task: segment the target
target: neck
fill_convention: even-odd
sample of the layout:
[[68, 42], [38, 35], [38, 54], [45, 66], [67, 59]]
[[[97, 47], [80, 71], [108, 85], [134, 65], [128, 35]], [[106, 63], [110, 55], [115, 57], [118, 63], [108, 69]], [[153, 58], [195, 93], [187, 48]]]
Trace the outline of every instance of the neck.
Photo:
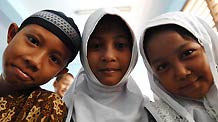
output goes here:
[[5, 96], [15, 92], [13, 89], [14, 88], [11, 88], [10, 84], [6, 81], [2, 73], [0, 76], [0, 97], [3, 96]]

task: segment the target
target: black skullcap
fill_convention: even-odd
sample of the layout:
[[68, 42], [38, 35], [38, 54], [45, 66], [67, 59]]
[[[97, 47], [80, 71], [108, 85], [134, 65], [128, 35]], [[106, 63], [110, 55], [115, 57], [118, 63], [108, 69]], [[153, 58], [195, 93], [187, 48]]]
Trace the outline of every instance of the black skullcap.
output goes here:
[[27, 25], [31, 24], [35, 24], [39, 25], [43, 27], [54, 34], [61, 40], [63, 41], [63, 42], [70, 50], [72, 54], [71, 58], [69, 62], [73, 61], [77, 54], [80, 48], [81, 41], [81, 37], [80, 32], [77, 26], [72, 18], [68, 17], [63, 13], [58, 11], [50, 10], [42, 10], [32, 15], [23, 21], [20, 27], [20, 29], [21, 29]]

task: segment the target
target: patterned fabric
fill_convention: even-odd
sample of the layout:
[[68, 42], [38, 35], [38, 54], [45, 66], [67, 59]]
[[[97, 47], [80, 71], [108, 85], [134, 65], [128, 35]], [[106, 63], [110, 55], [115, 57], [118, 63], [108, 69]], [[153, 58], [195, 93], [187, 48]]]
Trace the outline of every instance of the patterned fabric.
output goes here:
[[81, 37], [80, 36], [74, 28], [74, 27], [70, 25], [71, 24], [66, 21], [68, 20], [66, 20], [60, 16], [54, 13], [46, 11], [42, 11], [38, 12], [34, 14], [31, 16], [29, 17], [38, 17], [43, 19], [51, 23], [57, 27], [61, 30], [72, 40], [80, 40]]
[[175, 110], [174, 110], [167, 104], [163, 101], [161, 100], [157, 100], [159, 101], [151, 102], [150, 104], [152, 108], [153, 106], [153, 109], [149, 109], [154, 111], [152, 111], [155, 115], [156, 113], [158, 114], [153, 116], [155, 116], [157, 120], [159, 119], [164, 122], [188, 122], [188, 120], [187, 120], [179, 115], [180, 114], [177, 114]]
[[36, 90], [33, 90], [35, 91], [25, 93], [9, 95], [5, 97], [0, 97], [0, 122], [63, 122], [66, 117], [67, 113], [67, 111], [66, 107], [64, 103], [58, 95], [49, 91], [44, 90], [40, 88]]

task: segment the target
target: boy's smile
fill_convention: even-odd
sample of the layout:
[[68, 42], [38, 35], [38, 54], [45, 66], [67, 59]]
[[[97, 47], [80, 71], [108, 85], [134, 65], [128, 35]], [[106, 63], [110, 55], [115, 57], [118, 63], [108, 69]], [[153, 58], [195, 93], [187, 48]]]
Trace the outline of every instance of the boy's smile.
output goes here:
[[[15, 70], [14, 68], [15, 74], [14, 75], [19, 79], [25, 81], [35, 80], [31, 77], [33, 76], [31, 76], [25, 72], [21, 69], [15, 66], [14, 65]], [[12, 64], [12, 66], [13, 66], [13, 65]]]
[[55, 92], [62, 97], [63, 97], [66, 91], [68, 90], [74, 79], [74, 77], [67, 73], [63, 74], [62, 73], [59, 77], [58, 75], [54, 83], [53, 82], [54, 89], [55, 87]]

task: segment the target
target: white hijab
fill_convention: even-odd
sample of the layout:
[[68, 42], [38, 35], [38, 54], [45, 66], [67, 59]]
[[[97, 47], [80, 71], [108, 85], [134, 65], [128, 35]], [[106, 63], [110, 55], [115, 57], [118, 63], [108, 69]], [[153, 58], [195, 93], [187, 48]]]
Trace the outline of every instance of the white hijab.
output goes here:
[[[89, 38], [99, 21], [103, 16], [107, 14], [122, 17], [119, 15], [117, 10], [111, 9], [100, 9], [91, 14], [86, 23], [84, 29], [82, 37], [82, 46], [80, 54], [80, 58], [84, 69], [81, 69], [70, 88], [67, 92], [63, 99], [65, 101], [68, 108], [68, 116], [66, 121], [68, 122], [72, 116], [74, 122], [146, 122], [147, 118], [147, 115], [144, 109], [143, 102], [144, 102], [142, 94], [135, 82], [130, 75], [131, 72], [135, 66], [137, 61], [138, 56], [137, 47], [137, 43], [134, 35], [128, 24], [126, 23], [130, 30], [132, 35], [133, 39], [132, 55], [130, 64], [128, 69], [126, 73], [119, 83], [113, 86], [107, 86], [102, 84], [95, 76], [91, 70], [88, 63], [87, 54], [87, 47]], [[122, 19], [122, 21], [126, 21]]]
[[[217, 90], [218, 86], [218, 74], [217, 70], [218, 58], [218, 39], [217, 35], [208, 24], [196, 16], [190, 15], [188, 13], [176, 12], [170, 12], [165, 14], [164, 14], [157, 17], [149, 21], [141, 37], [141, 39], [139, 43], [140, 47], [140, 52], [143, 58], [146, 68], [147, 66], [149, 80], [151, 87], [152, 91], [163, 101], [169, 105], [174, 111], [189, 122], [218, 122], [218, 94]], [[185, 99], [180, 97], [178, 98], [170, 94], [162, 87], [157, 78], [155, 78], [154, 74], [149, 64], [144, 52], [143, 45], [143, 41], [144, 34], [148, 28], [149, 28], [160, 25], [164, 25], [165, 24], [175, 24], [181, 26], [186, 29], [190, 32], [197, 38], [199, 43], [204, 47], [208, 60], [213, 76], [214, 80], [214, 84], [210, 89], [210, 90], [207, 94], [203, 99], [198, 101]]]

